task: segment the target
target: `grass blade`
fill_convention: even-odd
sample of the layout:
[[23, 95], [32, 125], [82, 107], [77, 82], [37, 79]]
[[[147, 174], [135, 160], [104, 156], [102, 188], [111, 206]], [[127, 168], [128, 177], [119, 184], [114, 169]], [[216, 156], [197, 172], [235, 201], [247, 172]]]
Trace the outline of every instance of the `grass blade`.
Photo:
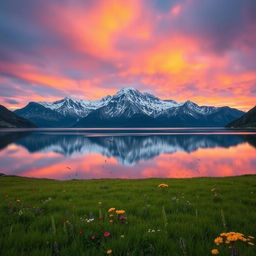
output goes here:
[[51, 216], [51, 221], [52, 231], [53, 235], [56, 235], [56, 228], [55, 221], [53, 216]]
[[168, 224], [167, 216], [166, 213], [164, 205], [162, 208], [162, 214], [164, 223], [164, 227], [166, 228]]
[[223, 209], [221, 209], [221, 218], [224, 230], [225, 231], [227, 231], [227, 227], [224, 213]]

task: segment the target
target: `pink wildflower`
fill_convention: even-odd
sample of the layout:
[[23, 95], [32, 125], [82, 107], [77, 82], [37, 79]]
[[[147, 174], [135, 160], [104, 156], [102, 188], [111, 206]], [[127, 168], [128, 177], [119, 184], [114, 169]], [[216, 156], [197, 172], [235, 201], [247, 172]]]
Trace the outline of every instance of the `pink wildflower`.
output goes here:
[[109, 237], [110, 236], [110, 232], [104, 232], [104, 237]]

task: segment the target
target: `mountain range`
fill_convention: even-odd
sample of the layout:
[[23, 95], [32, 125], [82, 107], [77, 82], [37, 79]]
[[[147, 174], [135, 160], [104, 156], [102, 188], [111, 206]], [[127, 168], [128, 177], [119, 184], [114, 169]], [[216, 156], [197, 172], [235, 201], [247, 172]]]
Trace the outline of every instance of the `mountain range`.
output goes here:
[[218, 127], [223, 127], [234, 120], [241, 117], [245, 112], [228, 107], [199, 106], [191, 101], [179, 102], [172, 100], [162, 100], [149, 93], [144, 93], [132, 88], [123, 88], [114, 95], [105, 97], [99, 100], [77, 100], [70, 98], [65, 98], [61, 100], [53, 102], [31, 102], [23, 108], [15, 111], [16, 114], [31, 121], [39, 127], [175, 127], [179, 126], [184, 127], [189, 126], [198, 127], [200, 126], [209, 127], [213, 126]]

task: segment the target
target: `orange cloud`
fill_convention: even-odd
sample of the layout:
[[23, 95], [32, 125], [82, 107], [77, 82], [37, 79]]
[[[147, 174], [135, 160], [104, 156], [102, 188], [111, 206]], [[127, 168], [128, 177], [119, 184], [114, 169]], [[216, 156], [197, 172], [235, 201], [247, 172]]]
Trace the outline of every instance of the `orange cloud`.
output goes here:
[[14, 64], [10, 63], [0, 62], [0, 67], [1, 71], [5, 73], [10, 76], [10, 75], [26, 81], [49, 86], [55, 88], [60, 88], [64, 89], [75, 85], [74, 81], [70, 79], [66, 78], [62, 76], [51, 75], [46, 73], [44, 74], [41, 70], [34, 66], [27, 64]]
[[181, 72], [189, 67], [195, 69], [200, 68], [200, 65], [196, 65], [195, 63], [189, 63], [188, 58], [188, 53], [194, 49], [194, 44], [192, 41], [188, 43], [187, 39], [180, 37], [176, 37], [165, 40], [151, 49], [143, 51], [140, 55], [139, 62], [137, 56], [127, 73], [138, 74], [155, 74], [159, 73], [176, 74]]
[[66, 40], [70, 41], [77, 50], [102, 58], [115, 58], [119, 57], [121, 53], [115, 47], [115, 37], [132, 23], [138, 16], [139, 6], [139, 2], [135, 0], [131, 0], [123, 2], [116, 0], [110, 0], [106, 2], [103, 1], [95, 3], [91, 6], [87, 8], [80, 6], [65, 6], [61, 7], [52, 5], [49, 8], [54, 15], [55, 15], [50, 22], [45, 20], [43, 21], [49, 24], [50, 29], [55, 29], [64, 35]]

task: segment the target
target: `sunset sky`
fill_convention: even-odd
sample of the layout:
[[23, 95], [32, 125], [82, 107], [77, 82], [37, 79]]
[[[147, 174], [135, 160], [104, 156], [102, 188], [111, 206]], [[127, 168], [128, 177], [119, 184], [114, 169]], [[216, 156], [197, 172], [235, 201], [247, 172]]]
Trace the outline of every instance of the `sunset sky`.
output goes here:
[[107, 95], [112, 95], [118, 90], [124, 87], [133, 87], [145, 92], [149, 92], [163, 99], [172, 99], [178, 101], [191, 100], [201, 105], [229, 106], [247, 110], [256, 105], [256, 0], [250, 0], [58, 0], [9, 0], [0, 2], [0, 104], [12, 109], [22, 107], [30, 101], [53, 101], [67, 96], [76, 98], [97, 99]]

